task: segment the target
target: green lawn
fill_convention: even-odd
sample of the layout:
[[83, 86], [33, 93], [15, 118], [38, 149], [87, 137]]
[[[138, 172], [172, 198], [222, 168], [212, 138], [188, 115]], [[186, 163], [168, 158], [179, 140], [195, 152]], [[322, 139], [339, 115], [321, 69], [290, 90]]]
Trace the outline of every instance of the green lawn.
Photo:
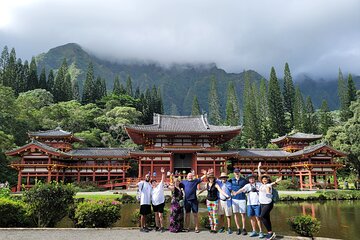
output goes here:
[[91, 200], [115, 200], [115, 199], [120, 197], [122, 195], [116, 194], [78, 194], [74, 197], [77, 198], [83, 198]]

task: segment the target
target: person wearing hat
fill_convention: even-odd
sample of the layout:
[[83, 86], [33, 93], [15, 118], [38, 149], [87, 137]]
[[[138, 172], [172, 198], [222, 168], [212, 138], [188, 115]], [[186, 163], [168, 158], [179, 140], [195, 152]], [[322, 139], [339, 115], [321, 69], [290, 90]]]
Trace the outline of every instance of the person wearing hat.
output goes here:
[[207, 174], [207, 178], [208, 182], [206, 186], [206, 189], [200, 191], [199, 194], [205, 190], [207, 190], [208, 194], [207, 193], [206, 203], [208, 211], [209, 221], [211, 229], [210, 232], [213, 233], [217, 233], [218, 217], [218, 205], [219, 193], [224, 195], [227, 199], [232, 198], [228, 194], [221, 189], [219, 185], [216, 181], [216, 179], [213, 173]]
[[[220, 193], [219, 197], [219, 201], [218, 214], [220, 217], [220, 222], [222, 225], [218, 232], [220, 233], [225, 232], [225, 222], [224, 215], [226, 216], [227, 222], [227, 233], [230, 234], [232, 233], [231, 226], [232, 206], [232, 202], [231, 198], [226, 198], [226, 196]], [[227, 173], [223, 172], [222, 172], [217, 183], [224, 192], [230, 196], [231, 196], [231, 184], [227, 181], [228, 177]]]
[[140, 230], [142, 232], [148, 232], [151, 230], [150, 229], [146, 227], [146, 215], [151, 214], [151, 195], [152, 187], [150, 183], [150, 173], [149, 173], [145, 175], [145, 181], [141, 181], [137, 184], [138, 186], [138, 191], [140, 195], [140, 227], [141, 225]]
[[[236, 226], [237, 226], [237, 235], [247, 235], [247, 232], [245, 227], [246, 211], [246, 198], [245, 193], [240, 193], [232, 197], [232, 209]], [[237, 167], [235, 170], [234, 168], [234, 178], [227, 180], [230, 182], [231, 186], [231, 190], [235, 192], [244, 187], [248, 182], [246, 179], [240, 176], [240, 171]], [[240, 229], [239, 218], [239, 214], [241, 215], [242, 221], [242, 230]]]
[[[259, 200], [259, 190], [261, 186], [261, 183], [256, 181], [256, 179], [255, 175], [251, 174], [247, 176], [247, 180], [250, 182], [244, 186], [244, 187], [233, 193], [233, 195], [235, 195], [241, 193], [241, 192], [246, 193], [247, 197], [247, 214], [250, 219], [251, 224], [252, 228], [252, 231], [249, 236], [254, 237], [259, 236], [259, 238], [263, 238], [265, 237], [262, 231], [262, 228], [260, 218], [261, 208]], [[256, 230], [256, 223], [257, 223], [259, 230], [259, 234]]]

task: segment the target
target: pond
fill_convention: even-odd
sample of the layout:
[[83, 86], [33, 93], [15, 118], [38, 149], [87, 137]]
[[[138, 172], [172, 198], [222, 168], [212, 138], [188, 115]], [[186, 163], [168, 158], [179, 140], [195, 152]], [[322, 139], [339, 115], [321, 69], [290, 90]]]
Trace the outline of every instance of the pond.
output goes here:
[[[319, 234], [316, 236], [350, 240], [359, 238], [360, 214], [360, 201], [325, 201], [323, 202], [287, 202], [289, 203], [282, 202], [276, 203], [271, 215], [272, 217], [273, 228], [276, 233], [283, 235], [295, 235], [290, 229], [286, 220], [290, 217], [304, 213], [312, 215], [319, 219], [321, 222], [321, 228]], [[114, 227], [133, 227], [138, 225], [131, 222], [132, 214], [140, 207], [136, 204], [125, 204], [121, 211], [121, 219], [116, 223]], [[69, 219], [65, 219], [56, 227], [74, 227]], [[200, 204], [199, 212], [200, 216], [207, 216], [207, 211], [205, 205]], [[247, 230], [250, 231], [251, 229], [249, 221], [247, 221]], [[235, 230], [235, 225], [232, 220], [233, 228]], [[167, 218], [167, 225], [168, 223], [168, 216]]]

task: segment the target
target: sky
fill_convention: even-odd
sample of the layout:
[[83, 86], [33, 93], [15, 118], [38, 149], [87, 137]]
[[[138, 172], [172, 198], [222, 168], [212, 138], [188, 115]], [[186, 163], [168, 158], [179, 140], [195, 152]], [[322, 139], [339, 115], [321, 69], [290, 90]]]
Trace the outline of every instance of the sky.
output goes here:
[[16, 48], [17, 56], [26, 59], [60, 45], [72, 42], [80, 44], [86, 50], [100, 57], [114, 61], [134, 60], [147, 61], [155, 61], [165, 65], [173, 63], [214, 63], [228, 72], [240, 72], [251, 69], [256, 71], [266, 77], [270, 75], [270, 68], [274, 66], [278, 75], [282, 77], [285, 62], [289, 63], [293, 77], [305, 74], [315, 78], [336, 78], [339, 66], [344, 73], [360, 74], [360, 0], [223, 0], [219, 1], [207, 0], [75, 0], [0, 0], [0, 49], [6, 46]]

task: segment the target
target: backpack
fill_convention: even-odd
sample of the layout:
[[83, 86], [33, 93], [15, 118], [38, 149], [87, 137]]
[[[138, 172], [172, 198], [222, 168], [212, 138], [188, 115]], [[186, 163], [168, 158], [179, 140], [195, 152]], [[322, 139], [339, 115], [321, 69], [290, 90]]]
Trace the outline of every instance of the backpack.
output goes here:
[[272, 202], [275, 203], [279, 201], [280, 199], [280, 197], [278, 191], [276, 189], [272, 188]]
[[143, 181], [142, 185], [141, 190], [139, 189], [137, 190], [136, 199], [136, 200], [140, 202], [141, 198], [141, 193], [143, 189], [145, 183]]

